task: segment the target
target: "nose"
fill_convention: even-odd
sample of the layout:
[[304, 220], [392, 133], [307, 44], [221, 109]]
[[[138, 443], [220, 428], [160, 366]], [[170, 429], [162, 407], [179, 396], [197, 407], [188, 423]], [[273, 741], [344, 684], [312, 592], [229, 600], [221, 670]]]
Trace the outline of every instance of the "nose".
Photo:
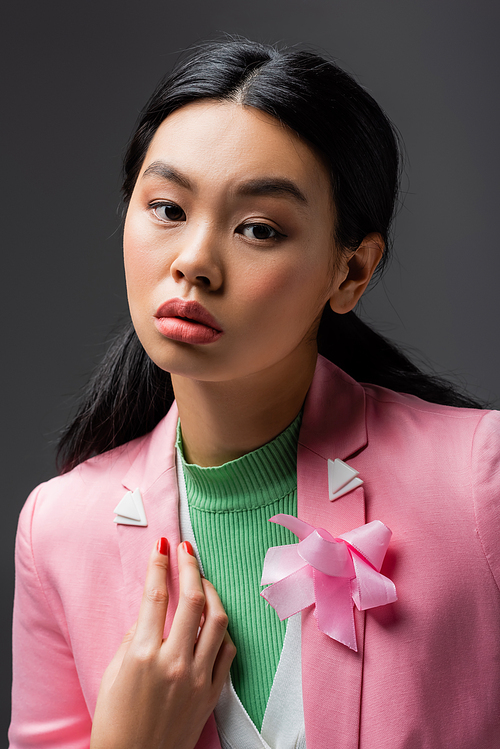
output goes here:
[[199, 226], [191, 232], [186, 232], [183, 238], [183, 244], [176, 257], [171, 264], [170, 272], [175, 281], [180, 282], [185, 281], [189, 284], [202, 287], [210, 291], [216, 291], [222, 287], [223, 275], [220, 253], [218, 249], [221, 239], [213, 228], [206, 226]]

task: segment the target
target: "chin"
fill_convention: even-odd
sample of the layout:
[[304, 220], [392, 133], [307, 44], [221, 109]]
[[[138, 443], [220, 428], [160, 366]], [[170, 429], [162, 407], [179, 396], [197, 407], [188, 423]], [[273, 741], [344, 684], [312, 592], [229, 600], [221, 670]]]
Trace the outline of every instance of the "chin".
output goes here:
[[179, 342], [169, 341], [167, 347], [162, 346], [160, 351], [157, 347], [148, 348], [144, 347], [149, 357], [160, 369], [173, 375], [203, 381], [222, 381], [229, 378], [227, 362], [219, 357], [213, 357], [201, 346], [195, 346]]

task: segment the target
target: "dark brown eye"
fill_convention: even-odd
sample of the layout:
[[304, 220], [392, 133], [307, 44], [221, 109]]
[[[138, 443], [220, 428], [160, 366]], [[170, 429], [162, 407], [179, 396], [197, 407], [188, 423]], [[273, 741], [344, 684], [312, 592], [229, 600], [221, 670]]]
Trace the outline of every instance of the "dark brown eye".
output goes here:
[[187, 218], [182, 208], [176, 204], [172, 203], [163, 203], [159, 204], [155, 204], [153, 207], [154, 212], [159, 219], [163, 221], [170, 221], [174, 222], [183, 221]]
[[274, 239], [284, 236], [278, 232], [274, 228], [267, 224], [260, 224], [256, 223], [254, 224], [247, 224], [242, 227], [241, 232], [243, 235], [251, 239], [263, 240]]

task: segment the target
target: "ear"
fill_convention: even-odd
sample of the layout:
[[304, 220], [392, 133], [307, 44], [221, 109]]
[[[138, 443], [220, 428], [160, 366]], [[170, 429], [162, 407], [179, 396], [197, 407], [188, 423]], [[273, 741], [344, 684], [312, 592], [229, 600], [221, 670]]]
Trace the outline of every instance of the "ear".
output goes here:
[[332, 294], [329, 301], [332, 310], [339, 314], [345, 314], [353, 309], [365, 290], [376, 268], [382, 257], [385, 246], [382, 236], [378, 233], [371, 233], [364, 238], [356, 251], [343, 258], [341, 270], [337, 274]]

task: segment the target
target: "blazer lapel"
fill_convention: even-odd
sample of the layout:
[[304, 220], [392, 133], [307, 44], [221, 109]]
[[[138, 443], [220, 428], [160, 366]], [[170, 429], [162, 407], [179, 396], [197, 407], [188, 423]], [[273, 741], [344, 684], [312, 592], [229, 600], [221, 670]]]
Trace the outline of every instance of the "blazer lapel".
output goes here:
[[148, 525], [145, 527], [117, 524], [117, 529], [126, 595], [132, 624], [137, 617], [140, 606], [149, 556], [157, 539], [165, 535], [170, 542], [171, 550], [168, 578], [169, 602], [167, 613], [166, 631], [169, 631], [178, 600], [177, 546], [180, 542], [178, 511], [178, 494], [175, 464], [175, 433], [178, 416], [177, 409], [174, 403], [168, 414], [145, 439], [143, 445], [123, 480], [124, 488], [132, 491], [139, 488], [142, 497]]
[[[335, 536], [365, 524], [365, 500], [362, 486], [331, 502], [328, 497], [328, 480], [327, 459], [349, 460], [349, 465], [356, 468], [356, 454], [366, 446], [365, 395], [362, 387], [329, 362], [319, 357], [314, 379], [305, 403], [302, 427], [299, 438], [297, 479], [298, 493], [298, 516], [312, 525], [324, 528]], [[333, 744], [340, 749], [354, 749], [358, 748], [364, 640], [364, 614], [354, 609], [358, 652], [353, 651], [319, 631], [311, 606], [302, 613], [302, 658], [303, 694], [307, 749], [322, 749]]]

